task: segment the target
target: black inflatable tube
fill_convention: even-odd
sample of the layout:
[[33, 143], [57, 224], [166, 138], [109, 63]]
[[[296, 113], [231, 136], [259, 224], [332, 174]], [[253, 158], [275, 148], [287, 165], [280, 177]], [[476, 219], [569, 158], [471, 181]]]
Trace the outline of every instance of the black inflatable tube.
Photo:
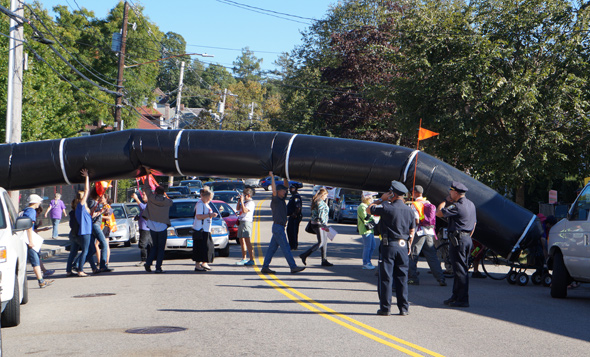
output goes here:
[[469, 189], [468, 198], [476, 204], [478, 221], [475, 234], [476, 239], [503, 256], [509, 257], [515, 248], [528, 246], [541, 235], [541, 226], [534, 214], [510, 201], [462, 172], [427, 154], [403, 147], [375, 142], [292, 134], [280, 132], [250, 132], [183, 130], [143, 130], [136, 129], [92, 136], [15, 144], [0, 145], [0, 157], [1, 162], [0, 186], [10, 190], [65, 184], [81, 183], [80, 168], [88, 168], [92, 180], [131, 178], [144, 174], [142, 166], [154, 168], [168, 175], [211, 175], [233, 177], [265, 177], [270, 170], [281, 176], [309, 183], [376, 191], [387, 191], [392, 180], [402, 181], [410, 188], [414, 179], [414, 167], [416, 174], [416, 182], [425, 188], [425, 196], [435, 203], [441, 202], [447, 196], [451, 181], [462, 181]]

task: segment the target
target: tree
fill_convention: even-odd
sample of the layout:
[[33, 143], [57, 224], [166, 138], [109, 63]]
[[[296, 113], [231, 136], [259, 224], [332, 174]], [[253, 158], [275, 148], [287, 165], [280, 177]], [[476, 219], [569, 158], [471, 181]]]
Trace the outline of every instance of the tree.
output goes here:
[[253, 52], [249, 50], [249, 46], [242, 49], [242, 54], [232, 63], [234, 64], [233, 71], [234, 74], [237, 79], [243, 81], [261, 81], [262, 79], [261, 66], [260, 66], [263, 60], [256, 57]]

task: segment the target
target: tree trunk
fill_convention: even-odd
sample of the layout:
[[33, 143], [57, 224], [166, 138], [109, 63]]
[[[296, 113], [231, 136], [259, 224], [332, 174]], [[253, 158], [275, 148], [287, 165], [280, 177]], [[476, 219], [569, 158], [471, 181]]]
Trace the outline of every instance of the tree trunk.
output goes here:
[[524, 185], [521, 185], [516, 191], [515, 200], [517, 204], [523, 207], [525, 206], [525, 189]]

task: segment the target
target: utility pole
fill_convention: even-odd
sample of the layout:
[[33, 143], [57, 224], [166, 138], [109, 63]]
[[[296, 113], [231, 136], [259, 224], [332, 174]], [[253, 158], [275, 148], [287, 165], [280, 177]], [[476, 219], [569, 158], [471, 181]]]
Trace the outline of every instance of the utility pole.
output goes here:
[[253, 101], [251, 104], [251, 110], [248, 116], [250, 122], [249, 129], [248, 131], [252, 131], [252, 125], [254, 114], [254, 107], [255, 103]]
[[220, 113], [219, 130], [222, 130], [222, 127], [225, 114], [225, 108], [227, 94], [234, 97], [238, 97], [238, 95], [236, 95], [230, 92], [228, 94], [228, 89], [226, 88], [225, 87], [224, 92], [221, 103], [220, 101], [218, 107], [218, 112]]
[[[181, 97], [183, 86], [183, 78], [185, 62], [183, 61], [182, 60], [181, 65], [179, 80], [179, 84], [178, 93], [176, 101], [176, 112], [174, 118], [172, 122], [172, 129], [178, 129], [179, 127], [179, 122], [181, 114], [180, 110], [181, 108]], [[173, 180], [174, 176], [169, 176], [169, 186], [173, 186]]]
[[[6, 140], [7, 143], [21, 143], [22, 106], [22, 88], [23, 66], [23, 47], [24, 33], [23, 26], [18, 24], [15, 19], [10, 18], [8, 75], [7, 97]], [[24, 14], [24, 8], [22, 0], [11, 0], [11, 11], [22, 17]], [[11, 191], [10, 195], [15, 207], [19, 210], [19, 191]]]
[[[122, 130], [122, 122], [121, 115], [122, 107], [123, 85], [123, 75], [125, 59], [126, 38], [127, 34], [128, 14], [128, 4], [125, 0], [124, 6], [124, 10], [122, 31], [121, 46], [119, 54], [118, 71], [117, 86], [119, 95], [116, 97], [115, 118], [115, 131]], [[116, 179], [113, 184], [111, 196], [113, 202], [117, 202], [118, 181]]]

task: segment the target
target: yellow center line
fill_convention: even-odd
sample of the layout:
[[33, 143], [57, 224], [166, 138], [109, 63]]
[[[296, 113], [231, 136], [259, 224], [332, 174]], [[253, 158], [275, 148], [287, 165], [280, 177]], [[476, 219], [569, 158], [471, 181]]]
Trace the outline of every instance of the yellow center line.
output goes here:
[[[300, 292], [294, 289], [273, 274], [266, 275], [261, 273], [260, 267], [263, 263], [262, 248], [260, 242], [260, 224], [261, 218], [260, 211], [262, 204], [267, 200], [263, 200], [257, 204], [255, 220], [255, 239], [257, 255], [255, 259], [257, 262], [255, 269], [258, 274], [265, 282], [290, 299], [311, 311], [316, 313], [325, 318], [366, 337], [412, 356], [423, 356], [400, 345], [401, 344], [419, 351], [431, 356], [442, 357], [442, 355], [387, 333], [342, 314], [324, 305], [317, 302]], [[396, 344], [374, 335], [378, 335], [398, 343]], [[360, 327], [373, 333], [372, 334], [357, 327]], [[352, 323], [352, 325], [344, 321]]]

